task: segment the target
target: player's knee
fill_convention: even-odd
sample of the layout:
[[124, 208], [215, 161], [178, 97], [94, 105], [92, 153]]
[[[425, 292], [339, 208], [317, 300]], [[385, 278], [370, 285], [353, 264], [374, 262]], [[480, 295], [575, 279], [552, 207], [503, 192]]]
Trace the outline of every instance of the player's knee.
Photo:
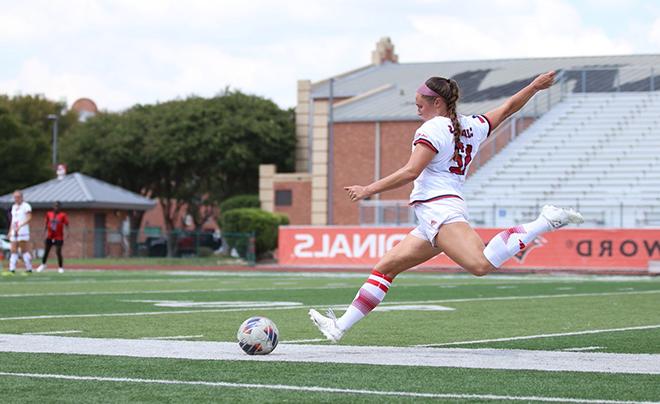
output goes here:
[[401, 272], [402, 272], [401, 264], [396, 261], [398, 260], [389, 260], [385, 262], [379, 262], [373, 269], [388, 277], [393, 278]]
[[480, 277], [484, 276], [492, 272], [493, 268], [489, 262], [484, 260], [485, 261], [476, 261], [470, 265], [468, 265], [465, 269], [469, 272], [475, 276]]

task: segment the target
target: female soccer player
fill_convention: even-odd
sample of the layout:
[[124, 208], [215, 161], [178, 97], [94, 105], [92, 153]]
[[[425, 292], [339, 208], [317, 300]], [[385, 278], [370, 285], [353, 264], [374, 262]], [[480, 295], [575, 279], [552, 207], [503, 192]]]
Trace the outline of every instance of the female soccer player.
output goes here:
[[394, 173], [366, 186], [356, 185], [345, 187], [350, 200], [355, 202], [376, 194], [399, 187], [414, 181], [410, 202], [414, 209], [419, 225], [379, 261], [347, 310], [339, 319], [330, 309], [325, 317], [312, 308], [309, 312], [312, 321], [329, 340], [336, 342], [355, 324], [375, 308], [384, 298], [393, 280], [398, 274], [422, 263], [442, 252], [473, 275], [482, 276], [494, 271], [539, 235], [572, 223], [583, 223], [583, 217], [573, 210], [544, 206], [538, 218], [533, 222], [513, 227], [499, 233], [486, 246], [476, 232], [468, 223], [468, 214], [462, 191], [466, 172], [480, 145], [494, 129], [510, 116], [521, 109], [537, 92], [549, 88], [554, 82], [555, 72], [551, 71], [537, 77], [527, 86], [511, 97], [499, 107], [483, 115], [465, 116], [457, 114], [456, 109], [460, 90], [454, 80], [433, 76], [418, 88], [416, 96], [417, 113], [424, 122], [416, 132], [412, 144], [412, 153], [407, 163]]
[[11, 209], [11, 221], [9, 231], [10, 247], [9, 274], [15, 273], [17, 263], [19, 258], [18, 253], [20, 249], [23, 259], [27, 273], [32, 273], [32, 267], [30, 249], [30, 231], [29, 224], [32, 218], [32, 210], [31, 205], [23, 200], [23, 193], [19, 189], [13, 192], [14, 203]]

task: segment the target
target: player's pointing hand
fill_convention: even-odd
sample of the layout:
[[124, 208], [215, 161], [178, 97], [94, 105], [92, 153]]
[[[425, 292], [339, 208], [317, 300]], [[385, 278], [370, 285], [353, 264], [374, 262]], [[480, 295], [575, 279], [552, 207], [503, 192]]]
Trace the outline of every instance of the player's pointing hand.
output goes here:
[[358, 201], [365, 198], [369, 196], [366, 190], [366, 187], [361, 186], [357, 185], [352, 185], [354, 186], [344, 187], [344, 188], [347, 192], [349, 199], [354, 202]]

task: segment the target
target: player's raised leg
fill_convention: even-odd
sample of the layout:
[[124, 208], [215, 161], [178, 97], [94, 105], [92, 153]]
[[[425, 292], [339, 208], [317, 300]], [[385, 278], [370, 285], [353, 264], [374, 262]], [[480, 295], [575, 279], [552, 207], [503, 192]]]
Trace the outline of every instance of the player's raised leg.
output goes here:
[[582, 215], [572, 209], [565, 209], [547, 205], [543, 207], [538, 218], [534, 221], [526, 224], [513, 227], [501, 232], [489, 241], [488, 245], [484, 251], [484, 255], [492, 265], [498, 268], [505, 262], [523, 249], [538, 236], [543, 233], [560, 228], [572, 223], [577, 224], [585, 222]]
[[582, 223], [583, 219], [581, 215], [573, 210], [557, 208], [552, 206], [545, 206], [537, 219], [532, 222], [510, 228], [499, 233], [489, 241], [488, 245], [484, 246], [483, 242], [474, 229], [467, 223], [454, 223], [442, 226], [436, 238], [436, 243], [447, 256], [467, 271], [477, 276], [483, 276], [497, 269], [505, 262], [523, 249], [540, 234], [562, 227], [570, 223]]
[[350, 306], [340, 318], [335, 318], [333, 311], [328, 309], [328, 315], [324, 316], [314, 309], [309, 310], [310, 318], [319, 329], [329, 340], [336, 342], [340, 340], [346, 331], [371, 312], [376, 306], [382, 302], [395, 277], [400, 273], [424, 262], [438, 254], [440, 250], [431, 246], [429, 242], [416, 237], [409, 234], [408, 236], [389, 251], [385, 255], [375, 267], [371, 274], [359, 290]]

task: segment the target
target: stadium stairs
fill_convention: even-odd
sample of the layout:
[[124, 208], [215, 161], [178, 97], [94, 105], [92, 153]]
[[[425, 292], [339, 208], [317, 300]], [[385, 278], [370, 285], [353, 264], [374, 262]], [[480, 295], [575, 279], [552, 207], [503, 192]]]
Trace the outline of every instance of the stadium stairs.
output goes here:
[[469, 177], [465, 187], [465, 195], [468, 202], [473, 223], [480, 226], [506, 226], [535, 218], [542, 205], [547, 203], [578, 208], [584, 214], [587, 227], [660, 227], [660, 93], [622, 93], [606, 93], [572, 94], [540, 118], [499, 153]]

